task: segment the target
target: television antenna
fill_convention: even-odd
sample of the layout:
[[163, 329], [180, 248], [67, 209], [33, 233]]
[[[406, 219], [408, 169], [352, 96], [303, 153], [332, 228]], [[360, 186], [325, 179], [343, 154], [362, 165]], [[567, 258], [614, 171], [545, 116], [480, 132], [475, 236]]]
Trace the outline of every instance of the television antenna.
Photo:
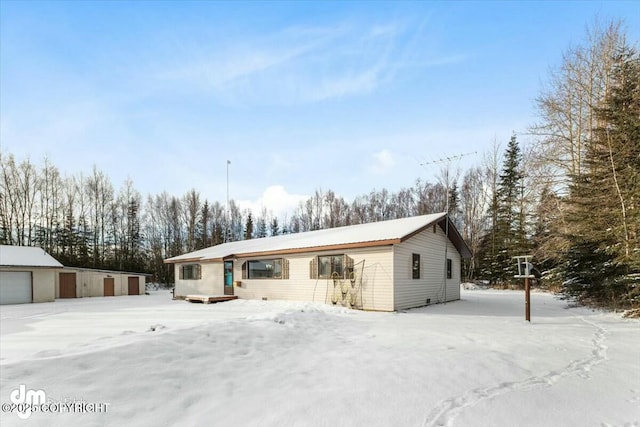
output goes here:
[[477, 154], [477, 151], [458, 154], [445, 157], [431, 161], [420, 163], [421, 166], [425, 167], [438, 164], [441, 165], [445, 164], [448, 166], [445, 170], [445, 187], [446, 191], [445, 210], [445, 243], [443, 273], [444, 302], [447, 303], [446, 294], [448, 274], [448, 253], [449, 231], [449, 201], [450, 197], [449, 192], [449, 169], [448, 167], [450, 163], [461, 159], [468, 156]]
[[431, 161], [420, 163], [421, 166], [427, 166], [437, 164], [449, 163], [453, 161], [458, 160], [464, 157], [477, 154], [477, 150], [473, 152], [463, 153], [461, 154], [445, 157]]

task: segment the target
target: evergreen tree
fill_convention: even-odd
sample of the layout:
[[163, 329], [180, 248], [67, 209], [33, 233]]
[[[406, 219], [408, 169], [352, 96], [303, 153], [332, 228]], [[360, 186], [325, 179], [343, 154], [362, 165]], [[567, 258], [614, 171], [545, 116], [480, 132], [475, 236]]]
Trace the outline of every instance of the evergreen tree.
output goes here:
[[86, 217], [80, 216], [78, 224], [78, 229], [76, 234], [77, 252], [77, 265], [82, 266], [89, 265], [91, 257], [90, 256], [90, 250], [91, 233]]
[[137, 197], [133, 196], [129, 201], [127, 208], [127, 228], [126, 245], [127, 247], [126, 256], [124, 260], [124, 268], [131, 271], [142, 271], [144, 268], [144, 264], [142, 246], [142, 237], [140, 229], [140, 214], [139, 216], [140, 203]]
[[515, 136], [512, 136], [506, 148], [502, 172], [499, 176], [498, 186], [490, 208], [490, 215], [495, 218], [495, 222], [483, 240], [482, 245], [482, 275], [487, 278], [493, 283], [502, 283], [509, 282], [513, 275], [513, 262], [512, 257], [522, 254], [525, 249], [526, 238], [523, 219], [522, 206], [519, 202], [521, 191], [523, 176], [520, 165], [522, 159], [522, 155]]
[[247, 240], [252, 239], [253, 237], [254, 230], [252, 229], [254, 228], [252, 214], [250, 211], [247, 217], [245, 226], [244, 239]]
[[211, 212], [208, 201], [206, 199], [200, 211], [199, 222], [197, 229], [197, 233], [198, 233], [196, 245], [196, 249], [202, 249], [211, 246], [211, 241], [209, 233], [209, 227], [211, 220]]
[[460, 202], [460, 197], [457, 182], [454, 181], [448, 191], [448, 213], [451, 219], [458, 229], [462, 229]]
[[57, 254], [61, 262], [66, 265], [77, 266], [76, 247], [76, 241], [77, 239], [75, 221], [73, 210], [67, 209], [64, 219], [64, 224], [60, 227], [58, 231], [60, 252]]
[[262, 238], [267, 237], [267, 227], [265, 218], [261, 216], [258, 220], [257, 227], [256, 237], [258, 238]]
[[638, 53], [625, 46], [615, 57], [610, 89], [601, 107], [596, 109], [597, 126], [594, 130], [592, 139], [588, 143], [586, 162], [587, 170], [578, 177], [574, 177], [569, 201], [570, 217], [569, 249], [566, 255], [565, 285], [564, 290], [567, 296], [574, 297], [586, 302], [613, 306], [636, 307], [640, 305], [640, 252], [638, 248], [638, 229], [640, 225], [640, 166], [640, 60]]
[[532, 251], [537, 269], [541, 272], [541, 285], [547, 288], [560, 286], [562, 279], [559, 269], [563, 263], [567, 245], [563, 207], [566, 203], [548, 186], [544, 186], [536, 208], [534, 229], [532, 239]]
[[273, 217], [271, 222], [270, 225], [270, 232], [271, 236], [275, 236], [280, 234], [279, 225], [277, 217]]

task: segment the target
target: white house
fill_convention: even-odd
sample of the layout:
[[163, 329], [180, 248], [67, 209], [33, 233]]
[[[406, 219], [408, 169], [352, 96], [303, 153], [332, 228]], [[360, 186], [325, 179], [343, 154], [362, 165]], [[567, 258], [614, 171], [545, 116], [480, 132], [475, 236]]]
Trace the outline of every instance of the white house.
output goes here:
[[180, 298], [189, 295], [235, 295], [240, 298], [312, 301], [337, 304], [368, 310], [391, 311], [460, 299], [461, 259], [471, 257], [469, 249], [445, 212], [428, 215], [300, 233], [226, 243], [167, 259], [165, 262], [175, 264], [175, 295]]

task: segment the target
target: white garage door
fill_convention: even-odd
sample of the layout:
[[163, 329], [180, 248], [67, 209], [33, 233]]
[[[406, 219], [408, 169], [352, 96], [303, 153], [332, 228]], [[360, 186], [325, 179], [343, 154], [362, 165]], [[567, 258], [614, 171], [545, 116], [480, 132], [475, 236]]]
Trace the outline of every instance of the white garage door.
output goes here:
[[32, 293], [31, 272], [8, 272], [0, 272], [0, 304], [7, 304], [32, 303]]

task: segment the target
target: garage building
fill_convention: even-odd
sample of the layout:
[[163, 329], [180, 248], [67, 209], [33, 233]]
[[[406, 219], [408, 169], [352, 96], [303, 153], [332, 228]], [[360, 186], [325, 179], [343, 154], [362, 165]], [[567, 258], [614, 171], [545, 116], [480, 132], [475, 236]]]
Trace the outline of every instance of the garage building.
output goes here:
[[56, 298], [72, 298], [135, 295], [140, 295], [145, 294], [145, 285], [147, 274], [106, 270], [71, 267], [65, 267], [56, 275], [55, 290]]
[[135, 295], [145, 295], [145, 284], [149, 274], [73, 267], [65, 267], [53, 257], [38, 247], [0, 245], [0, 304], [16, 304], [38, 302], [52, 302], [59, 298], [105, 297], [110, 296]]
[[14, 246], [0, 245], [0, 304], [13, 304], [39, 302], [53, 302], [55, 298], [55, 282], [57, 274], [64, 266], [56, 260], [41, 248], [36, 247]]

